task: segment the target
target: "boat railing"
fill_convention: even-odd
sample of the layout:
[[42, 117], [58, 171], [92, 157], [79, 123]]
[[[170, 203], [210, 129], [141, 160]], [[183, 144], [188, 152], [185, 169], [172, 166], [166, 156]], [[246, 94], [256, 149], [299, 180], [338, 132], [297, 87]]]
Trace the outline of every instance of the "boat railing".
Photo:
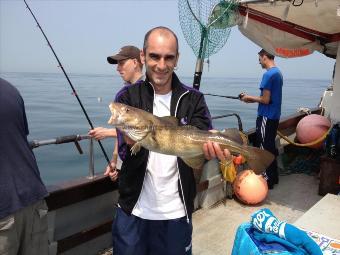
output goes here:
[[237, 118], [239, 131], [242, 131], [243, 133], [243, 125], [241, 119], [239, 115], [235, 113], [231, 113], [231, 114], [220, 115], [212, 117], [212, 120], [224, 118], [229, 117], [235, 116]]
[[35, 140], [29, 141], [29, 144], [32, 149], [42, 146], [44, 146], [54, 144], [74, 143], [76, 148], [79, 153], [79, 154], [83, 154], [83, 151], [79, 143], [80, 140], [89, 140], [89, 144], [88, 148], [89, 154], [89, 174], [86, 178], [93, 179], [95, 175], [94, 172], [94, 148], [93, 137], [92, 139], [89, 135], [85, 135], [75, 134], [74, 135], [70, 135], [62, 136], [50, 139], [42, 140]]
[[[79, 141], [84, 140], [89, 140], [89, 144], [88, 148], [89, 154], [89, 174], [86, 178], [93, 179], [95, 175], [94, 170], [94, 143], [93, 138], [86, 134], [80, 135], [82, 134], [75, 134], [71, 135], [61, 136], [54, 138], [42, 140], [33, 140], [29, 141], [29, 146], [33, 149], [43, 146], [55, 144], [57, 144], [74, 143], [76, 148], [79, 153], [79, 154], [83, 154], [83, 151], [80, 145]], [[224, 118], [234, 116], [237, 118], [238, 123], [238, 127], [240, 131], [243, 131], [243, 127], [241, 119], [239, 115], [235, 113], [231, 113], [231, 114], [220, 115], [212, 117], [212, 120]]]
[[55, 144], [56, 145], [70, 143], [74, 143], [79, 154], [84, 154], [83, 150], [80, 144], [80, 140], [88, 140], [89, 171], [88, 176], [47, 186], [50, 195], [46, 199], [48, 207], [48, 218], [49, 254], [90, 254], [111, 245], [111, 237], [110, 232], [114, 209], [114, 205], [117, 201], [117, 183], [113, 183], [109, 178], [102, 175], [95, 175], [94, 170], [94, 140], [88, 135], [75, 134], [42, 140], [33, 140], [28, 143], [32, 149], [43, 146]]

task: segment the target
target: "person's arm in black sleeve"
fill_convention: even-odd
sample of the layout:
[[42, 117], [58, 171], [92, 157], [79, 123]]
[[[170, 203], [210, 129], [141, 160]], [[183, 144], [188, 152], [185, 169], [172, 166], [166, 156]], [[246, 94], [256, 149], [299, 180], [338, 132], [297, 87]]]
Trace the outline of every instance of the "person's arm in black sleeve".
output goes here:
[[212, 123], [211, 116], [204, 97], [203, 95], [200, 95], [200, 97], [195, 107], [195, 110], [190, 122], [190, 126], [191, 125], [203, 130], [208, 130], [212, 129]]

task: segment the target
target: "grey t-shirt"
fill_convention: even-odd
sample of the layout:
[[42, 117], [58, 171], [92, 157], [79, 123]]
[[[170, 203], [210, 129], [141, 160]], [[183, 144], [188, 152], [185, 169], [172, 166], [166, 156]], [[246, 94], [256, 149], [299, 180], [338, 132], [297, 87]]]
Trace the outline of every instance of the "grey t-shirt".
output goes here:
[[20, 94], [16, 88], [6, 81], [0, 78], [0, 219], [9, 215], [20, 209], [32, 204], [46, 197], [48, 193], [41, 179], [35, 157], [27, 141], [27, 136], [29, 132], [26, 117], [24, 102]]

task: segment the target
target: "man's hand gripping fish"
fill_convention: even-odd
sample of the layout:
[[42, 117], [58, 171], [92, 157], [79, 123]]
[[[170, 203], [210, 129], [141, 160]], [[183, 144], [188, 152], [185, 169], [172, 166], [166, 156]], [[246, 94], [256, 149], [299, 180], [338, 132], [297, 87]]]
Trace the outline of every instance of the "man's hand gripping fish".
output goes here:
[[175, 155], [179, 157], [188, 165], [193, 168], [201, 168], [205, 160], [203, 149], [203, 144], [209, 141], [218, 143], [223, 151], [225, 148], [235, 155], [241, 154], [247, 161], [251, 169], [257, 173], [261, 173], [270, 165], [274, 158], [273, 154], [265, 150], [254, 147], [241, 144], [232, 140], [227, 136], [220, 133], [214, 133], [207, 131], [200, 130], [192, 126], [178, 126], [178, 118], [171, 116], [163, 117], [159, 117], [140, 109], [118, 103], [111, 103], [109, 107], [111, 111], [112, 115], [108, 123], [113, 125], [131, 139], [136, 142], [131, 149], [131, 153], [135, 154], [140, 150], [141, 146], [151, 151], [171, 155]]

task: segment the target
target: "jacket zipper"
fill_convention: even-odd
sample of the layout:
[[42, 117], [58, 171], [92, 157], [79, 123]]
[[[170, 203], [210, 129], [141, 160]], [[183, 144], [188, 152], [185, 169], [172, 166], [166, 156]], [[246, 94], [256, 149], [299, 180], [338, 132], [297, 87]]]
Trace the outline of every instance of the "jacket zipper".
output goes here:
[[[180, 174], [179, 170], [178, 161], [177, 162], [177, 168], [179, 179], [180, 186], [181, 192], [183, 199], [184, 208], [186, 216], [187, 223], [189, 224], [190, 222], [188, 215], [187, 209], [186, 207], [186, 203], [184, 195], [182, 183]], [[185, 94], [190, 93], [187, 91], [183, 93], [179, 98], [176, 105], [175, 112], [175, 116], [176, 118], [179, 103], [181, 99]]]

